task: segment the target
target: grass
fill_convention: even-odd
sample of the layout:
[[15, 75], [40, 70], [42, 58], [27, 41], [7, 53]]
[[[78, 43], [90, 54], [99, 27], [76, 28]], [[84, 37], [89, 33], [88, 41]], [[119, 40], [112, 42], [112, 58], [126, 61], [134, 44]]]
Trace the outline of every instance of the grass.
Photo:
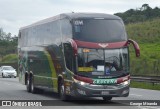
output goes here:
[[151, 21], [142, 22], [130, 24], [126, 25], [126, 30], [128, 34], [129, 38], [136, 40], [139, 43], [152, 43], [159, 42], [160, 40], [160, 18], [156, 18], [158, 19], [155, 19]]
[[[155, 76], [160, 76], [160, 32], [158, 23], [160, 23], [160, 19], [158, 20], [155, 21], [157, 22], [145, 22], [142, 26], [140, 23], [129, 25], [130, 27], [127, 28], [129, 32], [128, 32], [131, 39], [133, 39], [138, 42], [138, 43], [140, 47], [140, 52], [141, 54], [139, 58], [136, 58], [135, 55], [134, 47], [130, 46], [130, 67], [131, 75], [138, 75]], [[160, 84], [156, 84], [145, 82], [141, 82], [131, 81], [131, 87], [136, 88], [148, 89], [155, 90], [160, 90]], [[154, 34], [152, 33], [153, 27], [158, 29], [155, 32], [154, 30]], [[131, 33], [132, 32], [134, 33]]]
[[9, 54], [5, 56], [4, 56], [2, 60], [0, 61], [3, 63], [13, 63], [18, 62], [18, 59], [17, 54]]
[[131, 75], [141, 75], [156, 76], [160, 75], [160, 66], [159, 68], [160, 64], [160, 44], [158, 43], [141, 43], [139, 44], [140, 48], [140, 54], [141, 54], [139, 58], [136, 58], [135, 56], [135, 52], [132, 46], [130, 46], [130, 61]]
[[[158, 43], [139, 43], [141, 55], [139, 59], [140, 60], [155, 60], [160, 59], [160, 44]], [[135, 58], [134, 54], [135, 56], [134, 50], [131, 46], [130, 53], [131, 51], [131, 56], [130, 54], [131, 58]]]
[[131, 81], [131, 85], [129, 85], [133, 88], [138, 88], [147, 89], [156, 90], [160, 90], [160, 84], [156, 84], [145, 82], [141, 82]]
[[130, 66], [131, 70], [130, 70], [132, 75], [142, 75], [155, 76], [159, 75], [160, 76], [160, 40], [160, 18], [156, 18], [158, 19], [155, 19], [143, 22], [127, 24], [126, 26], [126, 30], [128, 34], [129, 38], [130, 38], [134, 40], [139, 43], [140, 49], [140, 57], [138, 58], [135, 57], [135, 52], [132, 46], [130, 46]]

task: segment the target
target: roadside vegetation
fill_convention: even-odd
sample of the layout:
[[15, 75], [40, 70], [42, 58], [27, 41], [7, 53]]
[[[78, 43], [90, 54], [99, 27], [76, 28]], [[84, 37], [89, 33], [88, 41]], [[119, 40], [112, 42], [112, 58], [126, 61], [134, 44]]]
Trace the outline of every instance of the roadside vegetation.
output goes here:
[[152, 9], [148, 4], [143, 4], [142, 7], [135, 9], [130, 9], [123, 13], [118, 13], [114, 14], [122, 18], [125, 23], [126, 27], [126, 30], [129, 38], [134, 40], [139, 43], [140, 48], [141, 56], [138, 58], [135, 57], [135, 53], [133, 48], [134, 47], [130, 46], [130, 61], [131, 75], [150, 75], [155, 76], [160, 75], [160, 67], [159, 69], [160, 63], [160, 8], [156, 7]]
[[138, 42], [138, 43], [140, 47], [141, 52], [141, 56], [139, 58], [135, 58], [135, 56], [133, 47], [130, 47], [130, 53], [131, 71], [132, 75], [156, 75], [154, 76], [160, 75], [160, 67], [159, 69], [160, 63], [160, 27], [160, 18], [155, 18], [157, 19], [152, 19], [152, 20], [141, 23], [137, 23], [129, 24], [126, 25], [126, 29], [129, 37], [130, 38]]
[[18, 54], [9, 54], [5, 56], [4, 56], [2, 60], [1, 61], [1, 62], [6, 63], [17, 63], [18, 58], [17, 55]]
[[4, 32], [2, 28], [0, 28], [0, 63], [13, 63], [17, 62], [17, 43], [18, 39], [16, 35], [13, 36], [11, 33], [8, 33]]
[[[144, 76], [142, 75], [151, 76], [160, 76], [160, 8], [156, 7], [153, 10], [148, 4], [144, 4], [141, 8], [137, 9], [131, 9], [123, 13], [117, 13], [116, 15], [120, 16], [125, 21], [126, 29], [127, 33], [129, 38], [134, 40], [139, 43], [140, 48], [141, 56], [138, 58], [135, 57], [135, 53], [133, 48], [134, 47], [130, 46], [130, 67], [131, 75], [139, 75]], [[145, 82], [141, 82], [131, 81], [131, 87], [138, 88], [149, 89], [156, 90], [160, 90], [160, 84], [156, 84]]]
[[158, 7], [152, 8], [148, 5], [150, 4], [144, 4], [140, 7], [135, 9], [130, 9], [125, 12], [120, 13], [116, 13], [114, 14], [122, 18], [126, 25], [127, 24], [132, 23], [143, 22], [157, 18], [159, 18], [160, 16], [160, 8]]
[[136, 88], [148, 89], [155, 90], [160, 90], [160, 84], [155, 84], [151, 83], [141, 82], [131, 81], [131, 87]]

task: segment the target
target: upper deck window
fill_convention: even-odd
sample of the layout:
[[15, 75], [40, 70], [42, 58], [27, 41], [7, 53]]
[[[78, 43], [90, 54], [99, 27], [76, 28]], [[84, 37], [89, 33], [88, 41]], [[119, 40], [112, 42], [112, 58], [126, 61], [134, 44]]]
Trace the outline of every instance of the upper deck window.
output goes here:
[[107, 42], [115, 42], [127, 40], [127, 38], [123, 22], [122, 21], [118, 19], [116, 20], [100, 19], [77, 19], [79, 20], [75, 20], [73, 21], [74, 29], [74, 39], [83, 41], [92, 42], [102, 42], [100, 43]]

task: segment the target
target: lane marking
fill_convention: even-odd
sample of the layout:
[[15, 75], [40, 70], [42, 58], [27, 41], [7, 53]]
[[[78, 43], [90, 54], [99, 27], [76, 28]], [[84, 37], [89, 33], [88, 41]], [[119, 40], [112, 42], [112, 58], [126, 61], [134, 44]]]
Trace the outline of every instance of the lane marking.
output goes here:
[[1, 82], [1, 84], [4, 84], [10, 86], [12, 85], [23, 86], [22, 84], [16, 84], [18, 83], [14, 84], [16, 83], [12, 84], [5, 82]]
[[130, 94], [128, 95], [134, 96], [138, 96], [138, 97], [143, 95], [134, 94]]
[[7, 85], [12, 85], [8, 83], [7, 83], [3, 83]]
[[140, 109], [160, 109], [160, 108], [151, 106], [136, 106]]

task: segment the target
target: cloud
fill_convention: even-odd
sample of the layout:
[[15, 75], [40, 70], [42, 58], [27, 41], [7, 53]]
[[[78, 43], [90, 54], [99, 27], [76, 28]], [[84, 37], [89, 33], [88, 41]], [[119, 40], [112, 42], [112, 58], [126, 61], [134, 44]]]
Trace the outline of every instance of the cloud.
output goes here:
[[0, 8], [1, 6], [0, 15], [0, 27], [5, 28], [3, 29], [7, 32], [10, 32], [17, 35], [18, 34], [18, 30], [19, 28], [30, 24], [34, 22], [36, 22], [42, 19], [48, 18], [49, 17], [54, 16], [61, 13], [76, 12], [91, 12], [106, 13], [113, 14], [119, 12], [123, 12], [129, 9], [133, 8], [133, 9], [141, 7], [142, 4], [147, 3], [152, 7], [154, 7], [158, 5], [156, 4], [160, 4], [160, 1], [158, 0], [148, 0], [0, 0]]

